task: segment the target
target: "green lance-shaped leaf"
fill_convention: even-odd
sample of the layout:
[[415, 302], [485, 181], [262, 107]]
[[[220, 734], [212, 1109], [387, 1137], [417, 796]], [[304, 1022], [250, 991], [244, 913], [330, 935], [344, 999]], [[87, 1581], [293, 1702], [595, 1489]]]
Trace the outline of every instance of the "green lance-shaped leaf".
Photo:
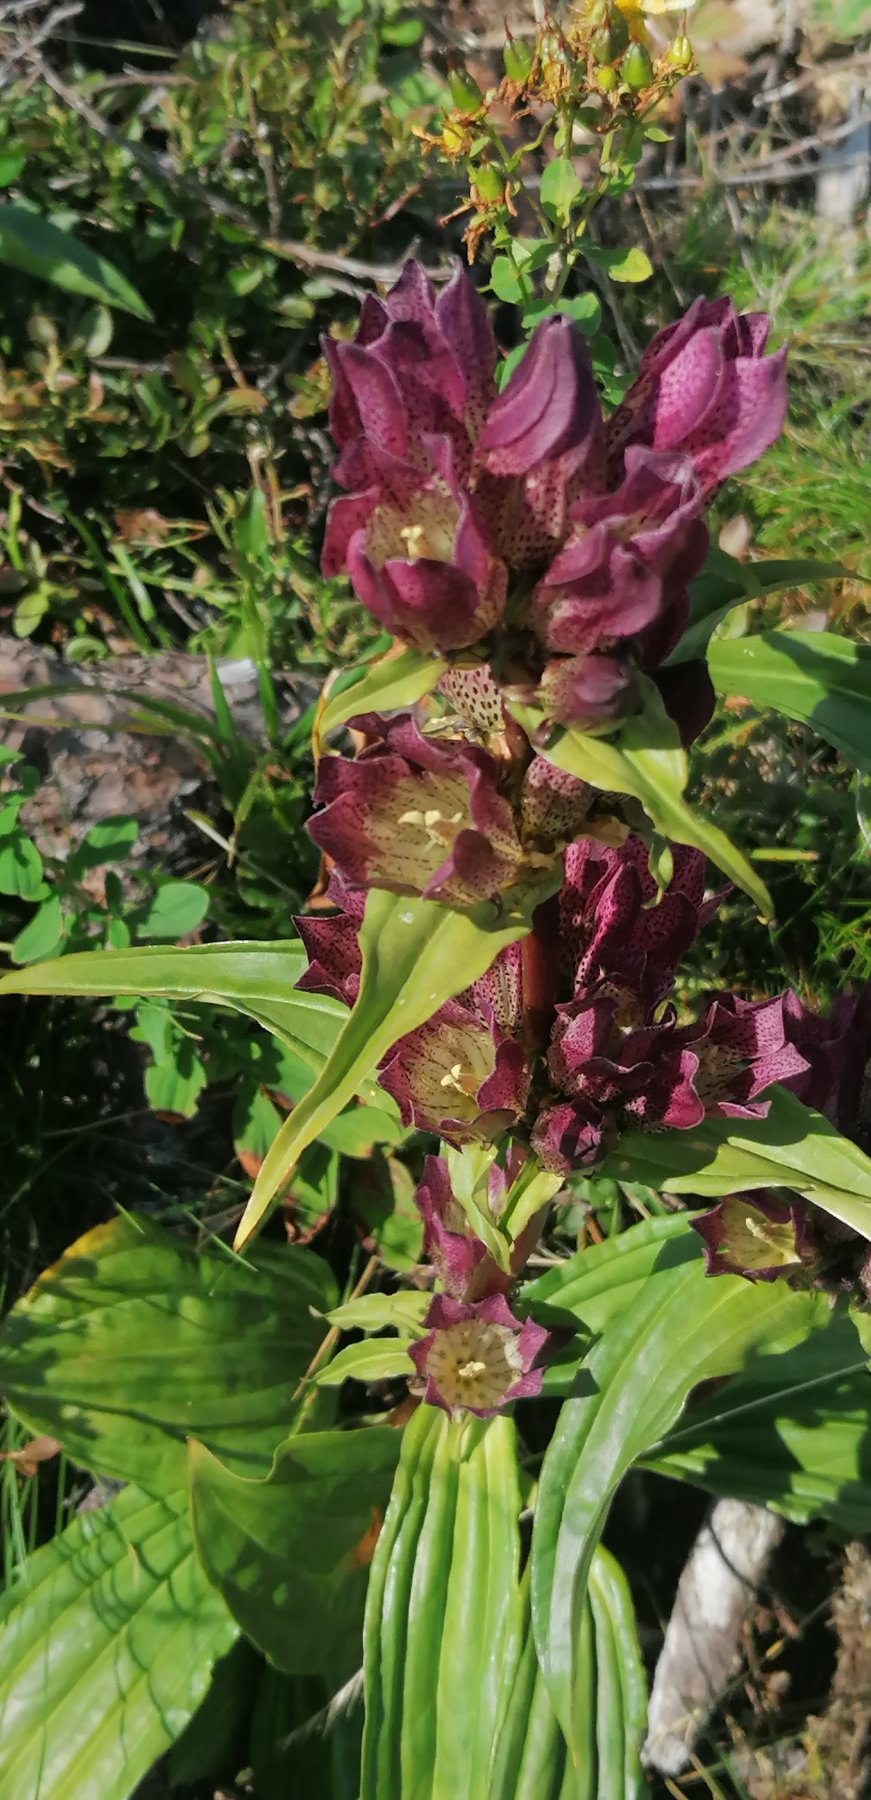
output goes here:
[[761, 710], [772, 710], [806, 725], [839, 750], [846, 759], [866, 774], [871, 774], [871, 647], [828, 633], [776, 631], [711, 645], [708, 666], [716, 690], [727, 697], [742, 697]]
[[200, 1251], [174, 1234], [135, 1218], [119, 1218], [79, 1239], [12, 1309], [0, 1333], [0, 1389], [12, 1411], [32, 1429], [57, 1438], [75, 1461], [96, 1472], [134, 1482], [157, 1495], [183, 1487], [187, 1476], [187, 1437], [196, 1436], [239, 1473], [265, 1475], [293, 1417], [295, 1392], [325, 1332], [311, 1308], [323, 1311], [336, 1301], [332, 1278], [323, 1261], [299, 1247], [262, 1245], [251, 1259], [235, 1259], [221, 1246]]
[[186, 1491], [155, 1500], [131, 1486], [108, 1506], [75, 1518], [66, 1530], [28, 1560], [25, 1574], [0, 1605], [0, 1792], [11, 1800], [82, 1800], [89, 1794], [104, 1800], [127, 1800], [148, 1770], [181, 1733], [206, 1693], [213, 1663], [230, 1649], [239, 1630], [223, 1602], [205, 1578], [193, 1550]]
[[535, 709], [512, 704], [510, 711], [550, 763], [601, 790], [627, 795], [639, 801], [656, 829], [672, 841], [698, 848], [752, 898], [762, 914], [770, 917], [774, 909], [768, 891], [747, 860], [721, 829], [694, 811], [683, 796], [688, 780], [688, 763], [677, 732], [652, 684], [648, 684], [644, 712], [626, 720], [615, 743], [572, 728], [554, 731], [549, 741], [541, 741], [545, 728], [544, 716]]
[[243, 1248], [271, 1210], [298, 1157], [343, 1108], [397, 1040], [427, 1020], [447, 1000], [463, 990], [487, 970], [500, 951], [529, 932], [533, 908], [559, 884], [561, 869], [558, 865], [522, 891], [501, 896], [501, 905], [486, 900], [467, 912], [457, 912], [432, 901], [398, 896], [377, 889], [370, 892], [359, 937], [363, 960], [358, 998], [319, 1078], [283, 1126], [264, 1161], [234, 1242]]
[[438, 1409], [421, 1405], [404, 1431], [399, 1468], [371, 1570], [364, 1631], [365, 1723], [360, 1800], [477, 1800], [489, 1793], [488, 1772], [505, 1700], [503, 1670], [518, 1659], [522, 1621], [518, 1579], [520, 1506], [514, 1425], [505, 1414], [481, 1421], [470, 1416], [454, 1421]]
[[642, 1800], [649, 1793], [640, 1767], [640, 1748], [647, 1726], [647, 1689], [630, 1593], [624, 1575], [614, 1558], [600, 1546], [594, 1553], [581, 1622], [575, 1699], [579, 1758], [574, 1767], [538, 1666], [527, 1591], [523, 1643], [505, 1711], [504, 1724], [494, 1747], [495, 1759], [487, 1792], [503, 1800], [579, 1800]]
[[400, 1449], [401, 1434], [385, 1426], [353, 1430], [305, 1433], [290, 1439], [278, 1451], [272, 1471], [264, 1481], [236, 1476], [198, 1442], [190, 1445], [190, 1483], [194, 1535], [203, 1568], [243, 1630], [277, 1667], [291, 1674], [327, 1673], [346, 1664], [349, 1675], [359, 1666], [359, 1640], [368, 1574], [365, 1541], [386, 1506]]
[[677, 645], [666, 660], [672, 665], [704, 656], [715, 628], [735, 605], [788, 588], [795, 588], [830, 580], [856, 580], [855, 574], [840, 563], [818, 561], [811, 559], [768, 560], [760, 562], [741, 562], [712, 544], [703, 569], [689, 587], [690, 609], [688, 626]]
[[316, 723], [315, 738], [320, 741], [356, 715], [370, 711], [386, 713], [412, 706], [432, 691], [449, 666], [445, 660], [407, 647], [398, 655], [383, 658], [364, 669], [358, 680], [327, 697]]
[[14, 205], [0, 206], [0, 264], [41, 278], [66, 291], [86, 296], [133, 315], [143, 321], [153, 322], [153, 315], [139, 294], [107, 259], [83, 245], [71, 234], [28, 208]]
[[764, 1505], [801, 1524], [818, 1517], [850, 1534], [865, 1532], [871, 1511], [871, 1377], [850, 1316], [838, 1311], [825, 1328], [781, 1355], [751, 1357], [742, 1371], [721, 1385], [668, 1434], [661, 1446], [644, 1459], [646, 1466], [724, 1495]]
[[783, 1186], [805, 1197], [867, 1239], [871, 1239], [871, 1159], [856, 1145], [841, 1136], [832, 1124], [777, 1085], [766, 1092], [769, 1109], [767, 1117], [753, 1120], [710, 1118], [690, 1130], [624, 1134], [602, 1166], [601, 1173], [621, 1181], [643, 1180], [662, 1192], [708, 1198]]
[[753, 1350], [788, 1348], [828, 1320], [828, 1304], [821, 1294], [796, 1294], [783, 1284], [754, 1285], [738, 1277], [706, 1278], [701, 1256], [652, 1273], [633, 1306], [615, 1319], [593, 1348], [580, 1375], [577, 1396], [565, 1401], [542, 1467], [532, 1544], [531, 1585], [534, 1630], [542, 1672], [556, 1713], [577, 1761], [580, 1751], [576, 1694], [579, 1677], [579, 1640], [591, 1561], [614, 1493], [627, 1470], [657, 1444], [677, 1418], [691, 1389], [703, 1380], [733, 1372]]
[[329, 996], [296, 991], [295, 984], [307, 964], [305, 952], [298, 939], [265, 944], [258, 942], [228, 942], [177, 949], [150, 946], [123, 950], [91, 950], [11, 972], [0, 978], [0, 995], [16, 993], [77, 996], [134, 995], [223, 1006], [250, 1017], [279, 1038], [314, 1070], [321, 1066], [347, 1016], [347, 1008]]

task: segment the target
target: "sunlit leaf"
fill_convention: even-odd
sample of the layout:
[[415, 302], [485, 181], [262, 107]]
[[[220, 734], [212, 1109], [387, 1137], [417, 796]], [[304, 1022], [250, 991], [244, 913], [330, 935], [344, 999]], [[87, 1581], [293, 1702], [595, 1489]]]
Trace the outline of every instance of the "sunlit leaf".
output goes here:
[[802, 587], [818, 582], [851, 579], [851, 572], [843, 564], [804, 559], [741, 561], [712, 544], [703, 569], [689, 587], [690, 609], [689, 623], [678, 644], [666, 660], [671, 665], [704, 656], [715, 628], [735, 605], [784, 589]]
[[516, 1800], [625, 1800], [643, 1800], [649, 1792], [641, 1771], [639, 1751], [647, 1726], [647, 1690], [631, 1598], [625, 1577], [614, 1558], [600, 1546], [593, 1555], [579, 1638], [578, 1674], [575, 1703], [579, 1757], [574, 1767], [543, 1682], [536, 1654], [528, 1597], [526, 1592], [523, 1646], [511, 1686], [504, 1724], [494, 1747], [495, 1760], [488, 1792]]
[[520, 1502], [513, 1421], [503, 1415], [482, 1421], [469, 1416], [453, 1422], [439, 1409], [421, 1405], [404, 1431], [399, 1468], [371, 1570], [364, 1631], [365, 1723], [360, 1800], [429, 1800], [444, 1793], [456, 1800], [481, 1800], [492, 1791], [487, 1777], [505, 1703], [503, 1669], [517, 1662], [522, 1621], [518, 1582]]
[[0, 1604], [0, 1792], [27, 1800], [82, 1800], [89, 1794], [104, 1800], [127, 1800], [151, 1766], [181, 1733], [206, 1693], [213, 1664], [229, 1650], [239, 1630], [223, 1602], [208, 1582], [193, 1551], [186, 1490], [154, 1500], [132, 1485], [108, 1506], [82, 1515], [28, 1560], [26, 1573]]
[[564, 1402], [541, 1470], [532, 1545], [532, 1605], [535, 1636], [544, 1679], [560, 1724], [576, 1754], [580, 1748], [576, 1695], [579, 1678], [580, 1637], [590, 1565], [616, 1489], [625, 1473], [673, 1426], [691, 1390], [702, 1381], [739, 1369], [752, 1352], [788, 1348], [828, 1321], [829, 1307], [823, 1295], [793, 1292], [784, 1284], [754, 1285], [738, 1277], [706, 1278], [701, 1257], [653, 1271], [633, 1304], [612, 1321], [588, 1355], [574, 1396]]
[[180, 1237], [140, 1219], [121, 1217], [79, 1239], [11, 1310], [0, 1333], [0, 1390], [15, 1416], [58, 1439], [76, 1462], [99, 1473], [133, 1481], [155, 1494], [175, 1490], [186, 1480], [186, 1438], [196, 1435], [236, 1470], [253, 1475], [265, 1473], [293, 1417], [295, 1394], [325, 1330], [312, 1308], [322, 1313], [335, 1299], [330, 1273], [321, 1260], [303, 1249], [281, 1245], [261, 1245], [253, 1259], [235, 1259], [221, 1246], [198, 1249]]
[[366, 667], [358, 680], [327, 699], [316, 723], [316, 740], [321, 740], [357, 714], [372, 711], [386, 713], [412, 706], [433, 690], [448, 666], [444, 659], [408, 648]]
[[603, 791], [627, 795], [639, 801], [653, 824], [668, 840], [697, 847], [754, 900], [761, 913], [769, 917], [774, 909], [768, 891], [745, 857], [710, 819], [695, 811], [683, 796], [688, 778], [687, 757], [679, 742], [677, 729], [650, 685], [643, 713], [626, 720], [615, 743], [575, 729], [556, 730], [548, 741], [542, 741], [545, 719], [536, 709], [514, 705], [509, 709], [549, 762]]
[[250, 1017], [276, 1036], [315, 1070], [319, 1069], [348, 1015], [346, 1006], [327, 995], [297, 991], [295, 985], [306, 966], [306, 954], [298, 939], [267, 944], [258, 941], [217, 943], [178, 949], [150, 946], [131, 949], [88, 951], [0, 976], [0, 996], [9, 993], [54, 994], [74, 996], [135, 995], [223, 1006]]
[[804, 1342], [776, 1357], [751, 1357], [742, 1371], [722, 1384], [673, 1429], [644, 1461], [662, 1473], [678, 1476], [716, 1493], [767, 1506], [802, 1524], [818, 1517], [848, 1533], [864, 1534], [871, 1511], [871, 1377], [850, 1317], [842, 1313]]
[[771, 632], [712, 644], [709, 654], [709, 669], [717, 692], [730, 697], [743, 697], [762, 711], [774, 711], [808, 726], [842, 753], [847, 760], [867, 774], [871, 774], [871, 646], [826, 632], [789, 631]]
[[871, 1239], [871, 1159], [856, 1145], [841, 1136], [825, 1118], [808, 1108], [786, 1090], [775, 1086], [765, 1094], [770, 1107], [765, 1119], [710, 1118], [688, 1131], [626, 1132], [602, 1166], [602, 1174], [623, 1181], [641, 1180], [662, 1192], [709, 1198], [772, 1187], [785, 1187], [804, 1196], [867, 1239]]

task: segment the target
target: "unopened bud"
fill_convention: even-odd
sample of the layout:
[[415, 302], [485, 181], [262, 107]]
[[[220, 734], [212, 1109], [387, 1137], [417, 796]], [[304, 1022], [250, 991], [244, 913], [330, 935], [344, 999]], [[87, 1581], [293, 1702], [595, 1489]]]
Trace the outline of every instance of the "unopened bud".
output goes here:
[[623, 58], [621, 65], [621, 75], [624, 82], [632, 91], [639, 91], [649, 86], [653, 80], [653, 67], [649, 54], [644, 46], [638, 41], [631, 43]]
[[675, 67], [681, 69], [689, 68], [693, 60], [693, 50], [689, 39], [683, 32], [673, 42], [669, 48], [667, 54], [668, 61]]
[[534, 59], [534, 51], [529, 45], [514, 38], [509, 38], [503, 49], [503, 66], [508, 80], [519, 85], [525, 84], [532, 70]]
[[465, 115], [478, 113], [483, 108], [484, 98], [482, 92], [474, 78], [459, 69], [450, 69], [448, 76], [448, 84], [454, 104], [458, 110]]
[[620, 46], [617, 42], [613, 33], [609, 26], [605, 25], [595, 31], [590, 41], [590, 53], [593, 64], [602, 67], [613, 64], [620, 53]]
[[596, 69], [594, 75], [598, 87], [605, 93], [610, 93], [617, 87], [619, 79], [616, 68], [612, 66], [604, 66]]
[[474, 193], [477, 198], [486, 203], [496, 203], [502, 198], [504, 190], [504, 178], [494, 165], [485, 163], [475, 169], [472, 177]]

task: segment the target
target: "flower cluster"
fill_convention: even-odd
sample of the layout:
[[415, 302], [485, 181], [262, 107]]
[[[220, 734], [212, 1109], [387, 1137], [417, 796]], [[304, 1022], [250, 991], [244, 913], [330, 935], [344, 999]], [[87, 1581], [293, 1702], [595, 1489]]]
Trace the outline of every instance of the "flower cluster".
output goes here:
[[[397, 1100], [404, 1120], [457, 1142], [495, 1138], [511, 1128], [530, 1143], [543, 1167], [557, 1173], [598, 1163], [624, 1129], [689, 1129], [708, 1116], [758, 1118], [769, 1110], [765, 1092], [777, 1082], [812, 1104], [824, 1091], [843, 1113], [860, 1059], [850, 1054], [858, 1032], [856, 1003], [827, 1025], [790, 993], [754, 1002], [729, 993], [710, 996], [695, 1019], [682, 1021], [672, 996], [678, 965], [721, 898], [704, 896], [704, 858], [691, 848], [674, 847], [672, 880], [661, 895], [649, 870], [647, 848], [631, 834], [619, 848], [585, 837], [568, 845], [558, 906], [558, 949], [544, 1057], [539, 1060], [524, 1038], [525, 1001], [521, 946], [502, 951], [489, 972], [391, 1050], [378, 1079]], [[360, 964], [350, 969], [349, 913], [298, 922], [312, 962], [303, 981], [347, 999]], [[333, 897], [341, 899], [341, 882], [333, 875]]]
[[542, 319], [503, 390], [496, 387], [497, 347], [485, 307], [460, 265], [437, 298], [420, 266], [411, 261], [385, 299], [366, 298], [353, 343], [325, 340], [334, 386], [330, 423], [339, 454], [333, 475], [345, 492], [331, 507], [322, 557], [326, 574], [347, 572], [360, 599], [389, 630], [410, 645], [447, 654], [475, 651], [509, 685], [518, 681], [517, 662], [502, 668], [493, 629], [509, 619], [515, 645], [522, 645], [520, 680], [532, 685], [549, 717], [558, 722], [600, 726], [633, 705], [635, 669], [656, 672], [686, 626], [688, 583], [701, 567], [709, 543], [703, 513], [718, 483], [759, 456], [780, 433], [786, 405], [784, 354], [764, 355], [768, 322], [764, 314], [737, 315], [730, 300], [696, 301], [678, 324], [658, 333], [642, 357], [638, 377], [613, 417], [604, 420], [585, 342], [567, 317]]
[[[475, 288], [459, 267], [438, 297], [413, 261], [385, 299], [367, 298], [353, 343], [326, 342], [333, 379], [331, 427], [339, 453], [324, 549], [325, 572], [347, 571], [359, 598], [398, 639], [445, 662], [435, 709], [350, 719], [358, 754], [322, 757], [309, 829], [331, 868], [326, 898], [335, 908], [298, 921], [310, 962], [300, 985], [357, 1004], [361, 967], [358, 932], [371, 886], [496, 918], [504, 901], [546, 891], [528, 938], [500, 952], [490, 969], [392, 1047], [377, 1072], [405, 1124], [440, 1136], [446, 1157], [428, 1156], [417, 1195], [426, 1255], [438, 1287], [411, 1353], [426, 1401], [483, 1415], [539, 1389], [546, 1331], [512, 1313], [508, 1297], [541, 1227], [540, 1207], [501, 1262], [492, 1254], [500, 1209], [525, 1160], [543, 1183], [599, 1161], [623, 1129], [688, 1129], [710, 1114], [759, 1117], [772, 1082], [847, 1090], [851, 1075], [831, 1034], [790, 996], [764, 1002], [713, 994], [691, 1021], [681, 1017], [674, 998], [677, 967], [719, 900], [706, 895], [703, 856], [678, 845], [664, 892], [650, 874], [648, 846], [607, 813], [587, 783], [557, 769], [516, 724], [509, 701], [535, 699], [549, 721], [605, 729], [636, 703], [639, 671], [658, 679], [664, 701], [689, 738], [705, 715], [704, 679], [662, 668], [688, 618], [687, 586], [707, 555], [706, 507], [718, 483], [758, 455], [780, 431], [785, 403], [783, 355], [765, 356], [766, 320], [737, 314], [729, 301], [697, 302], [679, 323], [655, 337], [620, 408], [605, 420], [584, 341], [566, 316], [545, 317], [501, 392], [492, 326]], [[461, 1205], [451, 1186], [451, 1157], [466, 1144], [491, 1172], [486, 1192]]]

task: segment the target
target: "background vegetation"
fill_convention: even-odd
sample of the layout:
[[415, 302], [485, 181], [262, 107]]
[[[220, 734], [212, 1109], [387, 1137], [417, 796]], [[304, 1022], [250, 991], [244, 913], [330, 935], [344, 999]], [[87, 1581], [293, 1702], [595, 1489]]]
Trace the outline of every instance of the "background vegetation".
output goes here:
[[[434, 269], [460, 246], [462, 179], [427, 143], [456, 57], [486, 69], [501, 15], [370, 0], [248, 0], [197, 20], [180, 13], [155, 34], [132, 5], [110, 33], [98, 8], [5, 8], [0, 23], [0, 262], [5, 263], [0, 321], [0, 666], [8, 731], [0, 822], [0, 939], [13, 965], [86, 946], [286, 937], [319, 876], [303, 827], [311, 784], [310, 725], [319, 681], [378, 647], [376, 630], [343, 586], [317, 573], [330, 461], [320, 333], [348, 334], [365, 291], [391, 279], [411, 246]], [[635, 193], [602, 209], [603, 243], [642, 239], [653, 270], [638, 286], [595, 285], [615, 392], [649, 333], [699, 293], [731, 292], [740, 306], [771, 310], [777, 340], [791, 340], [791, 415], [781, 444], [717, 502], [723, 544], [735, 554], [832, 559], [871, 576], [867, 533], [871, 254], [861, 225], [836, 235], [814, 211], [815, 155], [781, 162], [821, 129], [811, 63], [821, 58], [836, 89], [851, 56], [868, 69], [868, 22], [861, 7], [843, 5], [825, 30], [749, 59], [726, 87], [701, 73], [671, 106], [668, 146], [648, 145]], [[250, 1026], [159, 1000], [87, 1009], [76, 1001], [3, 1002], [0, 1231], [7, 1307], [76, 1235], [122, 1211], [195, 1226], [206, 1243], [239, 1214], [280, 1113], [297, 1095], [300, 1071], [264, 1048]], [[871, 777], [852, 771], [808, 730], [733, 704], [720, 708], [696, 753], [704, 799], [733, 837], [753, 850], [777, 903], [767, 939], [742, 901], [726, 904], [696, 973], [761, 997], [789, 983], [818, 1003], [871, 974]], [[278, 1751], [323, 1703], [322, 1684], [280, 1675], [248, 1644], [231, 1651], [219, 1686], [141, 1795], [316, 1794], [305, 1735]], [[398, 1270], [416, 1256], [410, 1177], [421, 1150], [400, 1134], [353, 1162], [328, 1143], [306, 1152], [279, 1230], [322, 1248], [349, 1293], [373, 1249]], [[708, 1746], [709, 1793], [745, 1793], [728, 1760], [744, 1736], [788, 1734], [826, 1700], [833, 1646], [819, 1629], [839, 1567], [837, 1528], [811, 1538], [812, 1598], [784, 1587], [785, 1633], [810, 1649], [768, 1659], [793, 1674], [788, 1705], [758, 1667]], [[26, 1575], [28, 1555], [68, 1521], [90, 1485], [61, 1460], [27, 1476], [13, 1458], [2, 1465], [0, 1500], [7, 1586]], [[637, 1548], [657, 1511], [658, 1477], [647, 1477], [616, 1522], [652, 1654], [681, 1557]], [[868, 633], [860, 583], [849, 579], [733, 610], [729, 635], [768, 615]], [[108, 729], [131, 802], [100, 811], [93, 787], [64, 792], [64, 731]], [[112, 264], [123, 284], [105, 291], [86, 261], [61, 272], [21, 225], [36, 214]], [[182, 747], [189, 783], [167, 788], [164, 846], [135, 803], [142, 766]], [[593, 1240], [611, 1231], [626, 1197], [579, 1188], [574, 1227]], [[97, 695], [96, 712], [58, 714], [59, 691]], [[689, 1493], [676, 1537], [684, 1549], [701, 1510]], [[247, 662], [248, 712], [235, 705], [236, 665]], [[344, 1761], [341, 1721], [332, 1740], [337, 1794]], [[16, 1452], [26, 1434], [9, 1418], [4, 1449]]]

